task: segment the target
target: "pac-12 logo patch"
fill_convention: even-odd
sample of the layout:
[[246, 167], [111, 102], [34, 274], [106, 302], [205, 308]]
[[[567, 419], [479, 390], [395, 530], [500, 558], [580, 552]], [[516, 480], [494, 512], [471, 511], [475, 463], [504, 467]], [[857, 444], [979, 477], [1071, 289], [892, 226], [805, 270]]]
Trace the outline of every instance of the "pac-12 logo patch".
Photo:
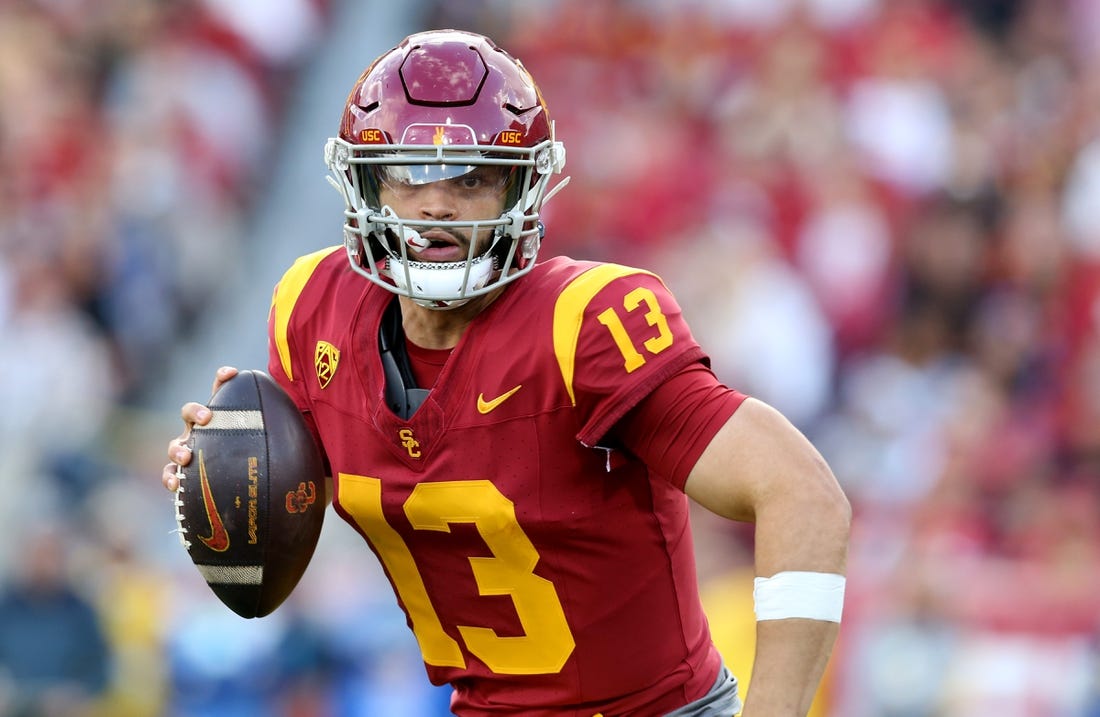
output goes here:
[[315, 350], [315, 369], [320, 388], [323, 389], [327, 387], [334, 375], [338, 366], [341, 351], [327, 341], [318, 341]]

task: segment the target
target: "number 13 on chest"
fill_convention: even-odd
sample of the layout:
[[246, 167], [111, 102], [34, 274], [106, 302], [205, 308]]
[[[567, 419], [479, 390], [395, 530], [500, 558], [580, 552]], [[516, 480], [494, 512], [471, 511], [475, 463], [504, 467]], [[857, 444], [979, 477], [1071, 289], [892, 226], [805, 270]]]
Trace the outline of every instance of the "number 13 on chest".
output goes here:
[[[451, 523], [474, 523], [493, 556], [467, 558], [481, 596], [509, 596], [524, 634], [517, 636], [502, 637], [489, 627], [454, 625], [468, 650], [497, 674], [550, 674], [559, 672], [574, 650], [575, 642], [554, 585], [533, 572], [540, 556], [516, 519], [514, 504], [488, 480], [430, 482], [418, 484], [404, 503], [404, 511], [413, 529], [449, 532]], [[382, 506], [382, 481], [376, 478], [339, 473], [339, 501], [378, 552], [407, 611], [425, 662], [437, 666], [466, 667], [466, 661], [457, 641], [445, 631], [413, 555], [401, 534], [386, 521]]]

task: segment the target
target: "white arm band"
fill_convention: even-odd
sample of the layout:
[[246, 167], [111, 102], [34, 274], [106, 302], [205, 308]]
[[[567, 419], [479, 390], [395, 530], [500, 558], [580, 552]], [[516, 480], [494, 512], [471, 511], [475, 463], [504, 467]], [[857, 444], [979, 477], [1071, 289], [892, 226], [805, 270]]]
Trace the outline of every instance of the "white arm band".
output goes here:
[[842, 613], [846, 581], [845, 576], [831, 573], [786, 571], [767, 578], [754, 578], [754, 602], [757, 621], [801, 618], [840, 623]]

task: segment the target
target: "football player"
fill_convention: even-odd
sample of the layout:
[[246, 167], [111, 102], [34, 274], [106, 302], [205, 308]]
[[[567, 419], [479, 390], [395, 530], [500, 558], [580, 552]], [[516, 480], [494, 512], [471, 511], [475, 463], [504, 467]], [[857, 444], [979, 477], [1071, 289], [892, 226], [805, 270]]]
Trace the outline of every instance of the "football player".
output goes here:
[[[541, 207], [559, 187], [566, 156], [538, 87], [522, 64], [482, 35], [432, 30], [411, 36], [376, 60], [355, 82], [324, 158], [344, 202], [343, 243], [299, 258], [277, 284], [269, 316], [270, 372], [295, 400], [325, 453], [335, 510], [360, 533], [381, 562], [419, 645], [430, 681], [453, 686], [452, 710], [459, 715], [734, 715], [743, 709], [736, 682], [713, 645], [700, 603], [689, 518], [689, 498], [727, 519], [755, 522], [757, 649], [745, 717], [806, 715], [825, 668], [841, 622], [850, 508], [829, 467], [807, 439], [776, 410], [719, 383], [668, 289], [654, 272], [626, 266], [541, 257]], [[177, 467], [188, 464], [187, 431], [210, 420], [205, 406], [184, 405], [185, 434], [172, 441], [162, 481], [174, 491]], [[217, 372], [215, 388], [236, 373], [228, 367]]]

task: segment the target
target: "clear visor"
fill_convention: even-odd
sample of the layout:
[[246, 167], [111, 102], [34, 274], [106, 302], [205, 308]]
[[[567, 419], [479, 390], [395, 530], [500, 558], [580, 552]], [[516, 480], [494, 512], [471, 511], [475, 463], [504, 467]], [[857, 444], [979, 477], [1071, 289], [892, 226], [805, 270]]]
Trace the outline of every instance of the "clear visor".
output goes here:
[[517, 191], [520, 173], [514, 165], [415, 164], [388, 164], [384, 165], [369, 165], [368, 173], [372, 173], [377, 185], [367, 181], [366, 186], [384, 187], [399, 197], [409, 197], [429, 185], [440, 184], [457, 199], [467, 202], [479, 201], [495, 197], [501, 199], [504, 207], [512, 207], [518, 200]]
[[419, 186], [431, 183], [458, 178], [477, 169], [475, 165], [443, 164], [429, 164], [411, 165], [382, 165], [378, 167], [380, 180], [385, 184], [390, 185]]

